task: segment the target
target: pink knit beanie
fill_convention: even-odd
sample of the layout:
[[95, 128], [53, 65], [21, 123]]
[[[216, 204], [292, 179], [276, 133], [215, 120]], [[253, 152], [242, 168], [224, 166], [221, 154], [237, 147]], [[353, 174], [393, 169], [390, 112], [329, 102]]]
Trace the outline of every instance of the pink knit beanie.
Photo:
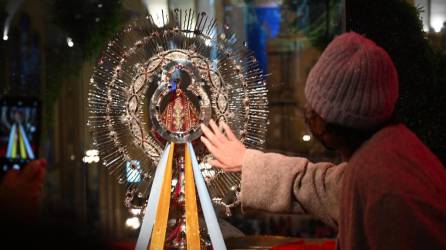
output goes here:
[[305, 96], [311, 108], [327, 122], [347, 127], [365, 130], [373, 128], [387, 121], [392, 116], [398, 96], [398, 78], [396, 69], [389, 55], [372, 41], [354, 32], [349, 32], [336, 37], [327, 47], [309, 74], [305, 88]]

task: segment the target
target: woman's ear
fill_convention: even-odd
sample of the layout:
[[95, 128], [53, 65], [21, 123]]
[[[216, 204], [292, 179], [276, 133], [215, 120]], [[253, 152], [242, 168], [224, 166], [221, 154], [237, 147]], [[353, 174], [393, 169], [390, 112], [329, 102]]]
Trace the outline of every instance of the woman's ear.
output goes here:
[[323, 139], [321, 138], [327, 131], [327, 124], [325, 120], [316, 113], [313, 111], [312, 110], [313, 114], [311, 116], [310, 120], [308, 123], [309, 126], [311, 131], [314, 136], [319, 137], [319, 139]]
[[327, 148], [331, 150], [335, 149], [340, 145], [336, 145], [339, 143], [339, 138], [334, 134], [329, 132], [329, 124], [321, 117], [316, 113], [312, 110], [313, 113], [308, 124], [312, 133], [315, 138]]

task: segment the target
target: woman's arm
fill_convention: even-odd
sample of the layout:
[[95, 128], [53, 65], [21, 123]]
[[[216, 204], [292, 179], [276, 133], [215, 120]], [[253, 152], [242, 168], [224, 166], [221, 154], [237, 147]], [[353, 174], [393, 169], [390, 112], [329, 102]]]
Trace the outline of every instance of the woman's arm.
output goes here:
[[202, 130], [205, 136], [200, 138], [215, 158], [209, 164], [231, 172], [242, 172], [241, 186], [241, 196], [242, 208], [246, 210], [251, 209], [282, 213], [308, 213], [313, 215], [333, 226], [337, 225], [339, 210], [340, 191], [342, 182], [342, 177], [345, 164], [337, 165], [330, 163], [312, 163], [305, 158], [297, 157], [290, 157], [273, 153], [266, 153], [256, 150], [247, 149], [237, 138], [226, 124], [221, 122], [221, 129], [211, 119], [210, 124], [211, 129], [203, 125]]
[[241, 197], [242, 209], [246, 211], [250, 209], [281, 213], [306, 213], [311, 214], [332, 226], [336, 227], [338, 219], [339, 211], [340, 191], [344, 167], [345, 164], [337, 165], [329, 163], [311, 163], [306, 158], [296, 157], [289, 157], [274, 153], [264, 153], [260, 151], [248, 149], [245, 154], [243, 161], [241, 185]]

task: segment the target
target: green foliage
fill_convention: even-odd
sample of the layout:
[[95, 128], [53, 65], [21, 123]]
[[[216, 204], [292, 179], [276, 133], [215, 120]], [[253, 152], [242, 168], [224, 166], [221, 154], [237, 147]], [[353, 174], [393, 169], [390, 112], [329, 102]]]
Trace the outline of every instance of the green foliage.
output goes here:
[[[309, 22], [306, 27], [298, 27], [302, 17], [298, 15], [289, 23], [287, 29], [289, 33], [299, 34], [307, 37], [314, 47], [323, 50], [334, 37], [337, 34], [342, 33], [342, 19], [344, 8], [343, 0], [314, 0], [305, 2], [310, 9]], [[289, 0], [284, 2], [284, 10], [292, 12], [297, 12], [303, 2], [300, 0]], [[282, 22], [282, 25], [287, 25], [286, 22]]]
[[439, 157], [442, 161], [446, 163], [446, 152], [445, 148], [446, 136], [444, 102], [446, 94], [444, 87], [446, 83], [446, 58], [440, 54], [436, 55], [433, 51], [422, 30], [422, 24], [419, 18], [417, 9], [406, 1], [398, 0], [348, 0], [346, 8], [347, 14], [347, 29], [364, 35], [373, 40], [387, 51], [393, 60], [398, 71], [400, 83], [400, 96], [397, 108], [397, 117], [416, 133]]
[[[72, 1], [60, 0], [47, 0], [51, 15], [50, 20], [62, 33], [59, 37], [58, 41], [47, 44], [46, 54], [47, 72], [47, 78], [45, 98], [46, 116], [47, 119], [46, 124], [51, 124], [52, 116], [52, 110], [54, 102], [58, 99], [63, 83], [72, 82], [78, 75], [85, 61], [96, 58], [109, 39], [119, 30], [122, 23], [121, 4], [120, 0], [105, 0], [101, 1], [81, 0]], [[71, 37], [74, 43], [74, 47], [70, 48], [67, 46], [66, 37]]]
[[83, 0], [70, 1], [62, 0], [50, 0], [54, 23], [62, 29], [68, 36], [72, 38], [74, 42], [81, 50], [84, 58], [90, 58], [98, 55], [100, 50], [111, 37], [119, 28], [122, 21], [121, 14], [121, 2], [118, 0], [97, 1]]
[[342, 0], [326, 0], [326, 7], [328, 7], [328, 11], [326, 8], [325, 12], [320, 14], [310, 25], [305, 33], [305, 34], [310, 40], [314, 46], [322, 51], [335, 36], [336, 35], [342, 32], [342, 17], [344, 14], [344, 5]]

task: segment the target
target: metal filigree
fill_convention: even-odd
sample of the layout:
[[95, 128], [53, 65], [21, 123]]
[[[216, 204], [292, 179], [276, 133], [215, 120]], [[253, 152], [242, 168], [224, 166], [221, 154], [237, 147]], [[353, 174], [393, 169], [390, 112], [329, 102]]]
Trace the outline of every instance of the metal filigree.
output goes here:
[[[176, 10], [168, 14], [162, 13], [163, 27], [158, 27], [150, 15], [130, 23], [108, 43], [97, 64], [90, 82], [89, 99], [89, 126], [93, 129], [94, 143], [99, 150], [103, 165], [117, 178], [119, 183], [126, 183], [128, 187], [125, 205], [134, 207], [143, 206], [149, 193], [152, 177], [166, 140], [181, 143], [193, 141], [201, 135], [199, 124], [208, 122], [211, 118], [220, 121], [226, 121], [245, 145], [251, 148], [261, 148], [264, 143], [267, 123], [267, 90], [263, 75], [252, 53], [231, 34], [217, 34], [216, 22], [203, 12]], [[215, 203], [228, 207], [236, 205], [241, 176], [236, 173], [226, 173], [210, 166], [205, 162], [209, 155], [198, 140], [194, 145], [211, 195]], [[181, 90], [190, 102], [191, 113], [197, 112], [197, 120], [192, 119], [186, 131], [175, 130], [165, 126], [162, 115], [172, 89], [177, 87], [177, 81], [181, 81]]]

